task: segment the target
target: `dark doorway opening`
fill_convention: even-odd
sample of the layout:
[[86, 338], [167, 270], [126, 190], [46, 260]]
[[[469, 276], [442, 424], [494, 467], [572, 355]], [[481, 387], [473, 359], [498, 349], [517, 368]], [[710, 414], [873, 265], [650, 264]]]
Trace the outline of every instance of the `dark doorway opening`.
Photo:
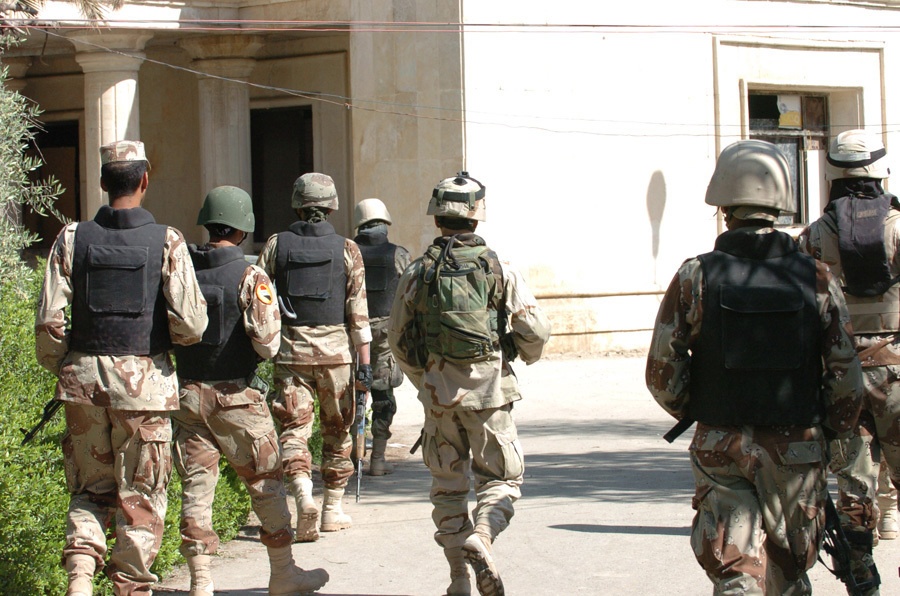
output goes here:
[[[33, 181], [55, 177], [64, 189], [55, 204], [56, 209], [69, 220], [78, 221], [82, 218], [80, 195], [81, 182], [80, 177], [79, 132], [78, 122], [73, 120], [43, 123], [43, 130], [37, 132], [33, 145], [28, 151], [32, 155], [40, 157], [44, 164], [30, 175]], [[42, 216], [25, 206], [22, 214], [23, 224], [28, 230], [39, 235], [41, 239], [29, 248], [45, 250], [49, 249], [64, 224], [52, 215]]]
[[314, 170], [312, 106], [259, 109], [251, 110], [251, 151], [252, 193], [256, 225], [254, 242], [264, 242], [272, 234], [283, 231], [297, 219], [291, 205], [291, 196], [294, 181], [300, 176]]

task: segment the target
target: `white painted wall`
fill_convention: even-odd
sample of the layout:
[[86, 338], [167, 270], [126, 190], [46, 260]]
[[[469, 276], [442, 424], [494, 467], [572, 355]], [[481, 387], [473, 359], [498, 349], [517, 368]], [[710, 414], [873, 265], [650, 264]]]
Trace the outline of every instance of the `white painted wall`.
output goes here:
[[[885, 46], [899, 42], [897, 34], [864, 28], [833, 30], [761, 28], [757, 25], [883, 25], [900, 20], [898, 11], [786, 2], [672, 2], [640, 1], [611, 5], [564, 0], [551, 3], [526, 1], [464, 2], [464, 52], [467, 167], [488, 188], [488, 223], [480, 228], [491, 245], [521, 268], [552, 318], [556, 335], [550, 348], [556, 351], [589, 351], [645, 347], [662, 293], [682, 260], [711, 249], [719, 228], [713, 208], [704, 204], [705, 189], [721, 148], [747, 134], [745, 89], [772, 87], [823, 91], [834, 95], [833, 125], [840, 130], [864, 124], [880, 131], [887, 120], [888, 89], [893, 88]], [[850, 97], [860, 97], [859, 122], [854, 121]], [[886, 141], [896, 134], [889, 125]]]

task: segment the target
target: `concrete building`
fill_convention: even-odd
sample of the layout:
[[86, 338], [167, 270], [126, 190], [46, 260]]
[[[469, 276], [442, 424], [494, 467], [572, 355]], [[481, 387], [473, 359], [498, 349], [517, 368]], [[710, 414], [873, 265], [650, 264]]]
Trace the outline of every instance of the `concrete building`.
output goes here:
[[[97, 29], [86, 26], [71, 4], [48, 2], [25, 43], [2, 56], [18, 89], [43, 107], [47, 131], [40, 142], [48, 167], [68, 189], [61, 206], [72, 218], [90, 218], [104, 199], [99, 189], [99, 145], [120, 138], [141, 138], [153, 167], [147, 205], [160, 221], [179, 227], [192, 242], [203, 240], [194, 218], [207, 189], [231, 183], [252, 191], [258, 220], [254, 249], [294, 220], [289, 201], [292, 180], [308, 170], [330, 173], [338, 186], [342, 208], [333, 220], [339, 232], [350, 235], [352, 205], [372, 195], [384, 199], [395, 219], [391, 236], [419, 254], [437, 232], [423, 212], [435, 182], [464, 168], [487, 186], [488, 221], [479, 227], [492, 246], [521, 269], [555, 325], [551, 351], [583, 353], [645, 347], [661, 295], [681, 261], [710, 249], [723, 224], [702, 199], [719, 151], [736, 139], [761, 138], [779, 143], [793, 164], [798, 210], [781, 223], [795, 228], [819, 216], [827, 198], [823, 162], [830, 137], [843, 130], [864, 126], [882, 135], [889, 152], [900, 151], [900, 65], [900, 2], [893, 0], [723, 0], [603, 2], [511, 0], [388, 0], [182, 1], [128, 2]], [[52, 227], [29, 216], [30, 225], [52, 239]]]

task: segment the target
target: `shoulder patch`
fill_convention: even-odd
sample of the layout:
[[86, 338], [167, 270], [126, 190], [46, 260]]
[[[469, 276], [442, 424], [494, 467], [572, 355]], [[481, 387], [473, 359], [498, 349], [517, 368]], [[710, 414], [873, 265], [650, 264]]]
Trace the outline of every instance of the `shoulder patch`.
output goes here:
[[255, 294], [257, 299], [262, 303], [266, 305], [271, 305], [273, 302], [273, 294], [267, 283], [262, 283], [256, 286]]

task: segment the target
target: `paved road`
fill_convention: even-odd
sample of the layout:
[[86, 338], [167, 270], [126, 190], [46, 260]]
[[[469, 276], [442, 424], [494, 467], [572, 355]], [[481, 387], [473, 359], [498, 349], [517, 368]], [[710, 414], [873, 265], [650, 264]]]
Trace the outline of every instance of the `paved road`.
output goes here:
[[[495, 552], [508, 595], [626, 594], [688, 596], [711, 593], [711, 585], [693, 558], [688, 539], [691, 517], [692, 478], [687, 457], [688, 432], [671, 446], [660, 438], [673, 422], [654, 402], [643, 386], [643, 360], [640, 356], [546, 360], [517, 370], [525, 399], [514, 406], [526, 458], [526, 482], [510, 528], [495, 542]], [[388, 458], [399, 462], [396, 474], [380, 478], [364, 477], [361, 503], [346, 498], [345, 510], [353, 516], [353, 529], [324, 535], [317, 543], [293, 545], [294, 556], [302, 567], [324, 567], [332, 576], [321, 595], [441, 595], [450, 581], [441, 549], [434, 543], [428, 496], [430, 477], [418, 454], [409, 457], [408, 449], [418, 435], [423, 413], [408, 382], [397, 391], [399, 408]], [[222, 546], [212, 570], [219, 595], [266, 595], [268, 568], [264, 547], [254, 538], [252, 525], [244, 537]], [[900, 594], [900, 540], [881, 542], [875, 555], [884, 580], [882, 595]], [[819, 564], [810, 572], [815, 595], [845, 595], [842, 585]], [[158, 594], [186, 595], [190, 580], [182, 569], [155, 588]]]

